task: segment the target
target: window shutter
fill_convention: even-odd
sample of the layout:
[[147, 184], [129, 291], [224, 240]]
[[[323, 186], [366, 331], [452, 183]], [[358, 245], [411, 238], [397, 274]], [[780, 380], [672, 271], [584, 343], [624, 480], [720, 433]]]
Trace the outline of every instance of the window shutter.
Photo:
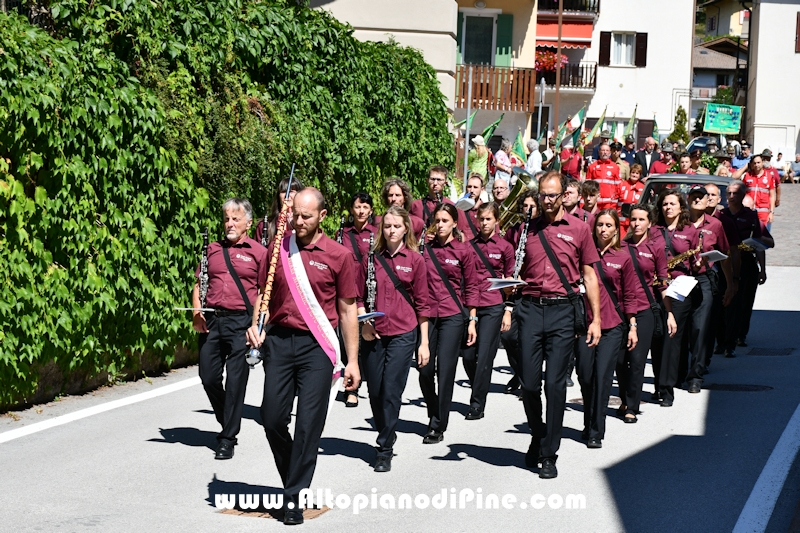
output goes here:
[[493, 65], [507, 67], [511, 66], [512, 52], [513, 14], [498, 14], [496, 22], [496, 40], [495, 61]]
[[457, 18], [457, 31], [456, 35], [457, 45], [457, 53], [456, 64], [463, 64], [463, 53], [462, 49], [463, 33], [463, 27], [464, 17], [463, 13], [459, 11]]
[[797, 13], [796, 31], [795, 52], [796, 53], [800, 53], [800, 12]]
[[610, 66], [611, 44], [611, 32], [600, 32], [599, 53], [599, 58], [598, 62], [600, 66]]
[[635, 67], [646, 67], [647, 63], [647, 47], [648, 33], [636, 33], [635, 40]]

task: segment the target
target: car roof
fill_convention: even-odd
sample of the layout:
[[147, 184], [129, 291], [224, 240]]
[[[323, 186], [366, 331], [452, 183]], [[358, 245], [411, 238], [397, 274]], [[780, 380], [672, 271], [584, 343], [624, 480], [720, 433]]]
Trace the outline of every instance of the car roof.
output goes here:
[[703, 184], [712, 183], [717, 185], [726, 186], [735, 181], [739, 181], [732, 178], [705, 174], [694, 174], [690, 175], [680, 174], [652, 174], [647, 178], [646, 183], [673, 183], [696, 184]]

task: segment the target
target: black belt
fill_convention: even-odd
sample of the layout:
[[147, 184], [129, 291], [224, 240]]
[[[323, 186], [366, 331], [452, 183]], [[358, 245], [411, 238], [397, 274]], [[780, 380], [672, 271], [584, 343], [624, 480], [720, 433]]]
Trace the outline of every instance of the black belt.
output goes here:
[[527, 295], [523, 295], [521, 300], [533, 303], [537, 305], [544, 306], [561, 305], [570, 303], [570, 299], [566, 296], [554, 297], [538, 297]]
[[213, 312], [214, 315], [223, 317], [226, 316], [234, 316], [249, 315], [248, 311], [243, 309], [241, 310], [219, 309], [214, 309]]

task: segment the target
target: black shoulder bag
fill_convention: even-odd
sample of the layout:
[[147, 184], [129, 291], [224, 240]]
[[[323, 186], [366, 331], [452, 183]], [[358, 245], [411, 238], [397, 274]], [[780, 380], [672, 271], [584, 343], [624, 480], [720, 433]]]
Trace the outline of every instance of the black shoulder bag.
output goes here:
[[424, 245], [428, 250], [429, 257], [441, 278], [449, 294], [458, 306], [465, 319], [468, 318], [468, 313], [458, 297], [452, 285], [446, 275], [434, 253], [430, 245]]
[[629, 329], [629, 323], [626, 316], [622, 311], [617, 298], [614, 292], [614, 289], [605, 273], [601, 256], [601, 260], [596, 263], [600, 277], [610, 299], [622, 321], [623, 333], [623, 342], [622, 340], [623, 347], [627, 347], [627, 337]]
[[253, 314], [253, 306], [247, 297], [246, 292], [233, 266], [229, 255], [228, 248], [223, 245], [222, 249], [224, 257], [228, 270], [237, 286], [244, 301], [248, 313], [251, 317]]
[[485, 255], [480, 249], [475, 241], [471, 239], [470, 243], [485, 267], [491, 276], [492, 277], [497, 278], [496, 272], [493, 268]]
[[354, 253], [359, 264], [362, 262], [363, 258], [358, 246], [356, 238], [353, 232], [348, 231], [347, 233], [349, 237]]
[[479, 233], [472, 220], [469, 214], [469, 211], [464, 211], [463, 213], [472, 232], [474, 237], [479, 235]]
[[635, 247], [629, 245], [629, 251], [631, 255], [634, 268], [645, 293], [655, 320], [654, 329], [654, 336], [659, 337], [663, 337], [663, 314], [660, 305], [656, 302], [653, 294], [651, 290], [647, 285], [639, 264]]
[[385, 260], [380, 253], [376, 253], [375, 256], [389, 277], [393, 284], [395, 288], [403, 297], [412, 308], [415, 309], [414, 304], [410, 296], [403, 286], [402, 283], [388, 265]]
[[582, 296], [574, 291], [568, 281], [561, 267], [542, 230], [539, 230], [538, 235], [543, 247], [561, 282], [574, 309], [575, 327], [576, 334], [583, 335], [587, 334], [588, 327], [585, 308], [585, 304]]

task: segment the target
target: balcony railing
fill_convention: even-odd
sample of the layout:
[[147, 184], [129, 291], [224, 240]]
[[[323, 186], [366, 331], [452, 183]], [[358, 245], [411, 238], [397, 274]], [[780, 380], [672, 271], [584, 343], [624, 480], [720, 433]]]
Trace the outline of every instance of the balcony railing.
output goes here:
[[[595, 14], [599, 13], [600, 7], [600, 0], [563, 0], [563, 6], [564, 12], [590, 13]], [[559, 0], [539, 0], [538, 5], [538, 12], [557, 12], [559, 7]]]
[[477, 109], [528, 112], [532, 112], [536, 104], [534, 95], [536, 88], [536, 71], [532, 69], [527, 69], [503, 67], [496, 67], [485, 65], [458, 65], [456, 75], [456, 107], [463, 108], [467, 107], [469, 68], [472, 67], [472, 99], [470, 108]]
[[[561, 68], [560, 88], [566, 88], [592, 90], [596, 89], [597, 63], [593, 62], [583, 62], [576, 64], [568, 64]], [[556, 71], [537, 72], [536, 80], [539, 84], [543, 78], [546, 86], [555, 87], [556, 81]]]
[[701, 99], [711, 99], [715, 97], [717, 93], [717, 87], [710, 88], [696, 87], [692, 87], [692, 98]]

